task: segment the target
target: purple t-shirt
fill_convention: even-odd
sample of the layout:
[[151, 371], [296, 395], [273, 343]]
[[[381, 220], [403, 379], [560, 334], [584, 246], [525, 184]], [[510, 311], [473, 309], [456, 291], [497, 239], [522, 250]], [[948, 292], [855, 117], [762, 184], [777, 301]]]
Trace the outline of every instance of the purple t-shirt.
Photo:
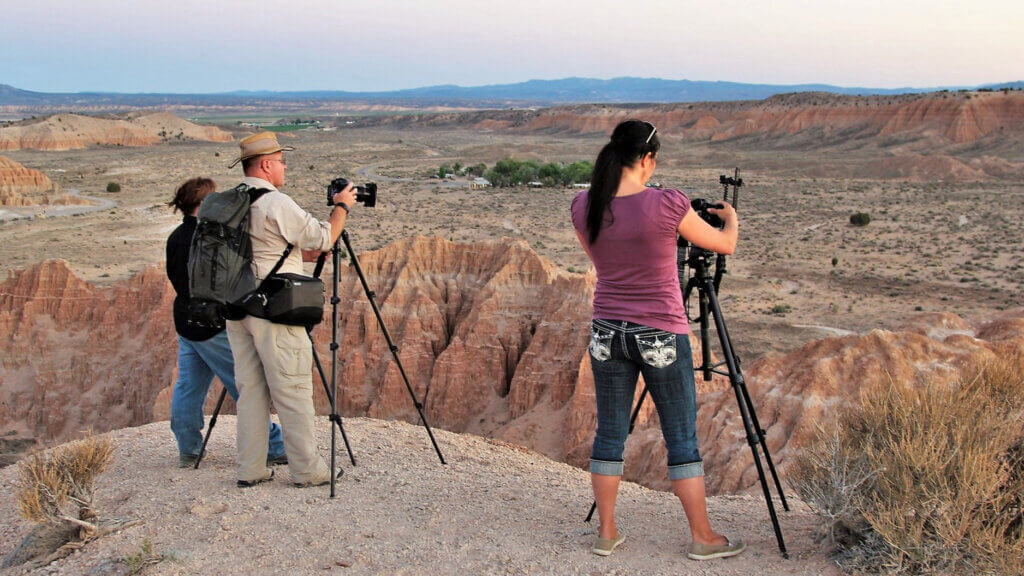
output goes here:
[[586, 242], [597, 272], [597, 282], [593, 305], [593, 318], [628, 321], [678, 334], [688, 334], [689, 329], [678, 279], [676, 236], [678, 226], [691, 205], [688, 197], [679, 190], [648, 188], [637, 194], [613, 198], [610, 209], [611, 215], [606, 217], [596, 241], [590, 245], [586, 222], [586, 207], [589, 190], [581, 192], [573, 199], [571, 208], [573, 225]]

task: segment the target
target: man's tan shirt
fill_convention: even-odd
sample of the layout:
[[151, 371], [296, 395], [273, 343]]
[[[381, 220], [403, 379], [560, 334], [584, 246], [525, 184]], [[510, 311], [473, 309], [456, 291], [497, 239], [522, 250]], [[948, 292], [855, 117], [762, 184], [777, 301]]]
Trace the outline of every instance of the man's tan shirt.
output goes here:
[[303, 273], [301, 249], [327, 251], [332, 248], [330, 223], [319, 221], [307, 213], [289, 196], [279, 191], [270, 183], [263, 179], [246, 176], [242, 182], [254, 188], [264, 188], [272, 191], [263, 195], [250, 208], [250, 232], [253, 254], [253, 270], [258, 280], [268, 275], [290, 242], [294, 246], [293, 250], [277, 273]]

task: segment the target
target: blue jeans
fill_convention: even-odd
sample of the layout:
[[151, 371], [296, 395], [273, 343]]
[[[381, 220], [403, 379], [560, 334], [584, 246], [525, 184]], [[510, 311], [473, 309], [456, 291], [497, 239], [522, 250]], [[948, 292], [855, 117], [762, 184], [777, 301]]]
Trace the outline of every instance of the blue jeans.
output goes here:
[[671, 480], [704, 476], [696, 432], [696, 395], [690, 342], [687, 335], [679, 335], [629, 322], [594, 319], [592, 325], [589, 349], [594, 380], [598, 425], [592, 450], [590, 470], [593, 474], [622, 476], [623, 457], [638, 376], [642, 373], [648, 391], [656, 406], [668, 452], [668, 472]]
[[[178, 336], [178, 378], [173, 391], [171, 410], [171, 428], [177, 440], [179, 452], [186, 455], [198, 455], [202, 447], [204, 421], [203, 406], [214, 375], [218, 377], [236, 403], [239, 395], [235, 383], [233, 357], [225, 330], [208, 340], [197, 342]], [[276, 423], [270, 422], [268, 459], [282, 456], [285, 452], [281, 429]]]

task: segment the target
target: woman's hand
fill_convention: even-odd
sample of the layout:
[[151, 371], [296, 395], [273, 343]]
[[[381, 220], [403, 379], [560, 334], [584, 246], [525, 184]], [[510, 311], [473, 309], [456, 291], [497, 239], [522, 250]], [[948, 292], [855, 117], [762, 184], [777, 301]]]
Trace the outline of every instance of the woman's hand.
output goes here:
[[[737, 213], [730, 203], [722, 200], [708, 208], [708, 212], [721, 218], [728, 228], [730, 222], [734, 224], [738, 221]], [[713, 206], [722, 206], [719, 209]]]
[[721, 218], [724, 223], [724, 228], [720, 230], [708, 224], [692, 209], [687, 211], [677, 229], [678, 234], [690, 243], [723, 255], [729, 255], [734, 252], [738, 239], [738, 217], [734, 209], [728, 202], [718, 201], [722, 208], [708, 208], [708, 212]]

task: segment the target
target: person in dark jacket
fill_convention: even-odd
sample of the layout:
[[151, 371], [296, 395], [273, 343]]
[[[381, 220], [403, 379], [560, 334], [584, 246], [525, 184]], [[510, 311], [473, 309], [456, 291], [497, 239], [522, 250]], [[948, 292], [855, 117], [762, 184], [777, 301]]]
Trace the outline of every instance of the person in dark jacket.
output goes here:
[[[216, 189], [216, 185], [210, 178], [192, 178], [181, 185], [168, 205], [185, 215], [182, 223], [171, 233], [166, 245], [166, 272], [176, 292], [173, 308], [174, 323], [178, 338], [178, 377], [173, 392], [171, 410], [171, 428], [176, 438], [179, 451], [179, 468], [193, 467], [200, 455], [204, 422], [203, 405], [215, 374], [237, 403], [238, 393], [235, 382], [233, 357], [226, 331], [192, 326], [187, 323], [187, 310], [190, 297], [188, 271], [188, 262], [192, 238], [196, 228], [199, 205], [205, 197]], [[287, 463], [281, 428], [271, 421], [267, 465]]]

